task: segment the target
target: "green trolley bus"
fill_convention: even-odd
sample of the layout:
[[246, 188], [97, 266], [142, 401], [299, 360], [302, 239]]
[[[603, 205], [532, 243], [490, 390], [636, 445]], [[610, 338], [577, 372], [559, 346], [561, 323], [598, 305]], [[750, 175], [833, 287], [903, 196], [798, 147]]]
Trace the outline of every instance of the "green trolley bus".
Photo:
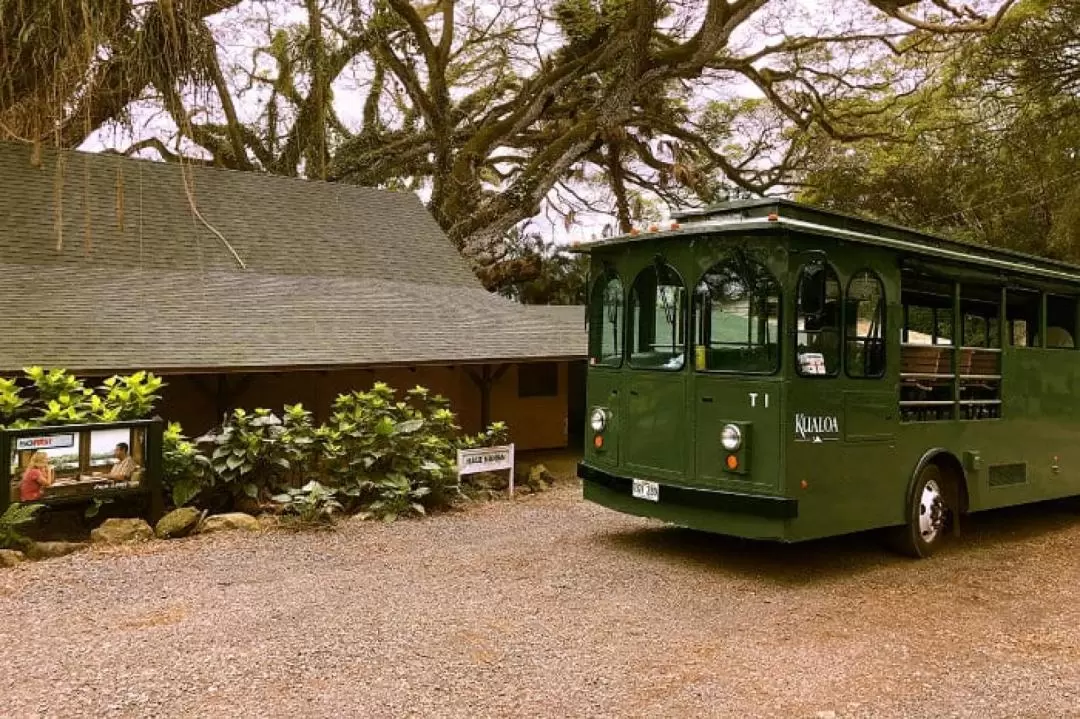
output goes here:
[[1080, 330], [1080, 267], [1014, 252], [948, 240], [781, 200], [753, 200], [677, 215], [671, 227], [588, 243], [578, 249], [590, 253], [588, 413], [585, 457], [579, 466], [586, 499], [620, 511], [707, 531], [752, 538], [794, 541], [889, 527], [905, 552], [926, 557], [956, 529], [964, 513], [1080, 494], [1080, 361], [1074, 340]]

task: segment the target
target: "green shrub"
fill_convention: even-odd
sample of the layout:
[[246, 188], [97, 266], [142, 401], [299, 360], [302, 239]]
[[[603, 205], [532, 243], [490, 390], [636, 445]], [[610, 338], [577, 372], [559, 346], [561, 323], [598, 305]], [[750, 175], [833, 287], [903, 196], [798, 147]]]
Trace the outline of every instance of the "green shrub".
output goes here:
[[181, 426], [177, 423], [170, 423], [166, 428], [163, 435], [163, 488], [168, 493], [175, 507], [184, 506], [196, 498], [203, 488], [207, 486], [211, 477], [209, 459], [199, 452], [195, 445], [182, 434]]
[[9, 427], [25, 427], [93, 422], [108, 422], [147, 418], [153, 413], [155, 403], [160, 399], [159, 391], [164, 385], [163, 381], [151, 373], [141, 371], [129, 376], [115, 376], [108, 379], [95, 391], [86, 387], [83, 381], [63, 369], [45, 369], [37, 366], [24, 368], [24, 376], [30, 386], [29, 399], [25, 395], [15, 379], [0, 378], [0, 423]]
[[0, 378], [0, 424], [5, 425], [18, 421], [26, 410], [27, 402], [22, 395], [22, 390], [14, 379]]
[[312, 481], [299, 488], [291, 488], [283, 493], [273, 496], [273, 501], [280, 504], [284, 513], [295, 516], [302, 524], [310, 524], [331, 523], [334, 514], [343, 510], [342, 504], [338, 501], [336, 491], [328, 488], [316, 481]]
[[206, 434], [195, 441], [208, 454], [212, 476], [211, 486], [219, 483], [235, 498], [242, 496], [258, 499], [280, 486], [291, 467], [288, 457], [289, 453], [283, 440], [286, 432], [281, 419], [268, 409], [257, 409], [250, 413], [238, 408], [219, 429]]
[[[140, 371], [128, 376], [116, 375], [105, 380], [99, 391], [102, 395], [99, 403], [109, 416], [94, 416], [101, 421], [124, 421], [144, 418], [151, 415], [160, 396], [159, 392], [164, 386], [163, 381], [151, 373]], [[98, 399], [98, 394], [92, 399]]]
[[19, 528], [33, 521], [36, 513], [44, 507], [39, 504], [32, 504], [14, 503], [9, 505], [0, 518], [0, 548], [22, 550], [31, 544], [30, 540], [19, 532]]
[[372, 515], [392, 521], [398, 517], [426, 513], [427, 509], [445, 507], [461, 496], [455, 468], [457, 427], [446, 400], [419, 386], [407, 393], [407, 401], [398, 401], [394, 390], [384, 383], [376, 383], [370, 391], [345, 394], [337, 397], [326, 431], [326, 463], [329, 476], [354, 506], [363, 508]]

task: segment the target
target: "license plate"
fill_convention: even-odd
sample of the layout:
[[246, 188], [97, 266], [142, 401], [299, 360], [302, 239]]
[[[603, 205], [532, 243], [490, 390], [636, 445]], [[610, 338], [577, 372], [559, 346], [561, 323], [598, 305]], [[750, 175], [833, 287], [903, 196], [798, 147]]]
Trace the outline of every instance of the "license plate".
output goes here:
[[634, 479], [632, 485], [632, 493], [633, 497], [655, 502], [659, 502], [659, 491], [660, 487], [658, 483], [649, 481]]

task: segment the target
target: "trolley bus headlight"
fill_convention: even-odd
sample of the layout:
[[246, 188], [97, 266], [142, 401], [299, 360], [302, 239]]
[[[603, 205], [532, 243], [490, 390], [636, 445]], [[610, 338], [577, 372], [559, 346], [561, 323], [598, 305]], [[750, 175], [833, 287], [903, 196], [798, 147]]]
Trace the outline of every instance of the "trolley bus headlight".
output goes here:
[[723, 427], [721, 437], [721, 443], [724, 449], [731, 452], [738, 450], [742, 445], [743, 439], [742, 432], [738, 426], [732, 424], [728, 424]]
[[590, 425], [594, 432], [600, 433], [605, 429], [607, 422], [607, 414], [604, 409], [598, 408], [593, 410], [590, 417]]

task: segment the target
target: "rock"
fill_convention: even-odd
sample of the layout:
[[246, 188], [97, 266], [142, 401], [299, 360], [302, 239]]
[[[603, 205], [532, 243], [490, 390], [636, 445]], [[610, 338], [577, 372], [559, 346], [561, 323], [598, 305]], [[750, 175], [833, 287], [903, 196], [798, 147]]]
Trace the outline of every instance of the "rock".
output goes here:
[[207, 517], [198, 528], [199, 533], [207, 533], [228, 530], [236, 530], [259, 531], [260, 527], [259, 522], [253, 516], [238, 512], [234, 512]]
[[145, 541], [154, 538], [154, 531], [145, 520], [138, 518], [108, 518], [100, 526], [91, 531], [91, 542], [112, 545], [136, 541]]
[[0, 549], [0, 568], [12, 567], [24, 561], [25, 559], [25, 555], [19, 551], [7, 549]]
[[156, 525], [154, 532], [157, 537], [163, 539], [183, 537], [193, 532], [199, 521], [201, 513], [198, 509], [191, 507], [180, 507], [170, 512], [161, 518]]
[[55, 541], [37, 542], [31, 545], [27, 551], [27, 556], [32, 559], [44, 559], [61, 557], [83, 549], [86, 545], [84, 543]]
[[555, 480], [554, 476], [550, 472], [543, 464], [537, 464], [530, 467], [525, 484], [533, 490], [540, 491], [548, 489]]

